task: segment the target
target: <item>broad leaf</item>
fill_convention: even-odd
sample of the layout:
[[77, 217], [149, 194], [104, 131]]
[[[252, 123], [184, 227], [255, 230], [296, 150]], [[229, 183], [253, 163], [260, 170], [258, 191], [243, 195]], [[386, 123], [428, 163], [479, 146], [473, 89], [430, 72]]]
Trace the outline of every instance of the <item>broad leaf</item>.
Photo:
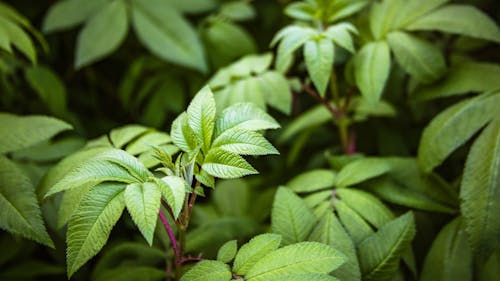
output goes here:
[[188, 189], [187, 183], [182, 178], [175, 176], [166, 176], [156, 182], [157, 183], [162, 195], [166, 200], [172, 211], [175, 219], [178, 217], [183, 207], [186, 196]]
[[231, 281], [232, 275], [229, 266], [220, 261], [216, 261], [205, 260], [198, 263], [181, 277], [180, 281]]
[[0, 113], [0, 134], [0, 154], [16, 151], [36, 144], [48, 139], [61, 132], [73, 128], [69, 124], [54, 118], [43, 116], [26, 116], [22, 117], [6, 113]]
[[497, 115], [495, 120], [485, 129], [473, 144], [466, 161], [461, 187], [460, 197], [462, 202], [461, 209], [469, 239], [470, 244], [474, 252], [480, 260], [485, 261], [496, 247], [500, 244], [500, 137], [500, 120]]
[[27, 68], [25, 72], [25, 76], [27, 81], [30, 85], [37, 93], [42, 100], [46, 103], [48, 107], [53, 114], [60, 115], [64, 114], [66, 110], [66, 90], [63, 83], [59, 77], [52, 71], [48, 68], [40, 66], [32, 66], [34, 67]]
[[75, 60], [75, 68], [78, 69], [93, 63], [109, 55], [119, 47], [125, 38], [128, 30], [127, 7], [123, 0], [117, 0], [108, 3], [95, 14], [85, 25], [78, 36]]
[[95, 156], [92, 160], [95, 161], [106, 161], [120, 166], [128, 171], [132, 176], [136, 178], [136, 181], [142, 182], [147, 181], [148, 177], [152, 175], [148, 170], [137, 158], [133, 156], [129, 153], [119, 149], [111, 149], [106, 151]]
[[388, 34], [387, 37], [388, 42], [398, 62], [405, 71], [421, 82], [428, 83], [435, 81], [443, 75], [446, 70], [446, 66], [445, 61], [440, 49], [429, 42], [420, 38], [404, 32], [395, 31]]
[[306, 42], [304, 48], [304, 57], [308, 73], [320, 95], [320, 96], [324, 97], [329, 81], [332, 70], [334, 59], [334, 46], [331, 40], [327, 38], [322, 38], [317, 40], [311, 40]]
[[256, 132], [236, 129], [230, 129], [232, 130], [227, 130], [215, 139], [212, 145], [213, 148], [219, 148], [232, 153], [243, 155], [256, 155], [279, 154], [275, 147], [265, 139], [261, 134]]
[[150, 245], [152, 245], [154, 232], [158, 218], [158, 214], [161, 201], [161, 189], [155, 184], [147, 182], [145, 183], [135, 183], [127, 185], [124, 195], [126, 206], [133, 220], [148, 243]]
[[139, 137], [148, 131], [148, 128], [140, 125], [127, 125], [110, 131], [109, 138], [113, 145], [117, 148], [123, 148], [127, 144], [133, 140]]
[[266, 101], [270, 106], [275, 108], [283, 113], [287, 115], [291, 113], [292, 100], [292, 96], [289, 84], [284, 75], [275, 71], [268, 71], [257, 77], [264, 97]]
[[312, 281], [310, 280], [319, 281], [338, 281], [340, 280], [334, 277], [326, 274], [310, 273], [298, 273], [300, 274], [281, 275], [268, 278], [266, 281]]
[[373, 42], [366, 45], [358, 52], [354, 58], [354, 69], [355, 81], [363, 96], [368, 100], [374, 102], [378, 101], [381, 97], [390, 72], [391, 64], [390, 52], [388, 44], [384, 41], [380, 41], [378, 42]]
[[350, 163], [347, 165], [339, 172], [337, 176], [335, 185], [339, 187], [345, 187], [354, 185], [364, 181], [381, 175], [389, 171], [390, 167], [387, 163], [382, 160], [376, 159], [361, 159]]
[[244, 159], [240, 156], [231, 152], [226, 151], [219, 148], [210, 149], [210, 150], [204, 160], [202, 167], [206, 172], [215, 177], [226, 179], [237, 178], [244, 176], [253, 174], [257, 174], [257, 171]]
[[310, 273], [321, 273], [325, 274], [329, 273], [343, 264], [345, 260], [345, 256], [336, 250], [327, 245], [315, 242], [303, 242], [290, 245], [274, 251], [262, 258], [250, 268], [244, 278], [249, 281], [265, 281], [286, 275]]
[[361, 242], [368, 237], [373, 234], [373, 230], [369, 223], [364, 220], [362, 216], [355, 211], [343, 201], [336, 199], [333, 204], [333, 205], [338, 216], [344, 227], [349, 234], [353, 241], [356, 246]]
[[390, 210], [376, 197], [366, 192], [360, 190], [352, 189], [337, 189], [336, 192], [337, 196], [351, 208], [363, 217], [367, 221], [374, 226], [378, 228], [382, 227], [383, 225], [392, 220], [394, 216]]
[[468, 99], [454, 105], [443, 111], [431, 121], [431, 122], [424, 130], [420, 142], [418, 154], [418, 161], [422, 168], [428, 172], [440, 164], [455, 150], [466, 142], [489, 121], [497, 114], [497, 106], [500, 102], [500, 93], [494, 94], [484, 94], [474, 98]]
[[139, 280], [156, 281], [165, 280], [166, 276], [166, 271], [160, 269], [148, 266], [136, 266], [124, 265], [108, 270], [104, 271], [102, 274], [91, 280], [98, 281], [105, 281], [109, 280], [120, 281], [130, 281]]
[[411, 23], [406, 29], [411, 30], [435, 30], [449, 33], [453, 33], [473, 37], [492, 41], [496, 42], [500, 42], [500, 30], [494, 20], [478, 9], [469, 5], [447, 5], [428, 14]]
[[215, 100], [213, 94], [208, 86], [204, 86], [196, 95], [191, 102], [187, 110], [188, 122], [189, 126], [191, 127], [198, 140], [202, 145], [203, 150], [207, 152], [210, 147], [214, 130], [216, 113], [216, 109]]
[[207, 71], [207, 67], [201, 43], [194, 28], [190, 25], [188, 21], [182, 17], [180, 13], [169, 4], [161, 0], [136, 0], [132, 2], [132, 23], [139, 39], [152, 53], [167, 61], [198, 70], [203, 72]]
[[333, 41], [337, 45], [338, 45], [352, 53], [356, 52], [355, 51], [354, 45], [352, 37], [350, 33], [357, 33], [357, 29], [351, 24], [347, 23], [341, 23], [339, 24], [333, 25], [327, 28], [323, 34]]
[[318, 169], [316, 170], [312, 170], [301, 174], [291, 179], [286, 185], [289, 188], [298, 193], [303, 192], [311, 192], [327, 188], [333, 187], [335, 180], [336, 174], [330, 170], [326, 170]]
[[467, 240], [467, 235], [463, 228], [463, 223], [461, 217], [455, 219], [444, 227], [440, 232], [434, 241], [427, 255], [423, 266], [420, 281], [431, 281], [438, 280], [442, 281], [465, 280], [472, 280], [472, 253]]
[[[436, 10], [440, 7], [446, 3], [451, 1], [449, 0], [412, 0], [400, 1], [398, 0], [399, 3], [404, 3], [398, 10], [395, 16], [396, 19], [394, 29], [399, 29], [405, 27], [413, 22], [422, 18]], [[392, 1], [386, 1], [389, 3]]]
[[332, 116], [330, 112], [322, 105], [318, 105], [306, 111], [296, 118], [290, 123], [288, 125], [283, 132], [280, 137], [280, 141], [284, 141], [289, 139], [293, 136], [300, 132], [320, 125], [326, 123], [331, 120]]
[[193, 151], [197, 148], [198, 144], [197, 138], [194, 132], [191, 128], [188, 123], [188, 116], [185, 112], [181, 114], [173, 121], [170, 133], [173, 143], [183, 151], [189, 153]]
[[148, 151], [152, 151], [153, 147], [163, 145], [171, 142], [172, 141], [171, 137], [167, 134], [162, 132], [155, 131], [155, 129], [140, 135], [139, 137], [129, 142], [125, 150], [129, 153], [133, 155], [137, 155]]
[[383, 226], [374, 234], [365, 239], [358, 247], [361, 267], [363, 275], [363, 280], [391, 280], [399, 265], [399, 261], [404, 251], [408, 249], [415, 234], [415, 225], [412, 213], [407, 213]]
[[271, 220], [271, 227], [273, 232], [282, 235], [282, 245], [287, 245], [299, 242], [304, 241], [309, 234], [316, 223], [316, 219], [314, 215], [303, 200], [288, 189], [284, 187], [280, 187], [276, 193], [272, 209]]
[[80, 204], [78, 208], [70, 219], [67, 236], [67, 263], [68, 277], [70, 277], [85, 263], [99, 252], [106, 243], [112, 229], [120, 217], [125, 207], [124, 196], [125, 185], [112, 183], [110, 184], [103, 184], [87, 193]]
[[223, 262], [223, 263], [227, 263], [231, 262], [234, 258], [236, 254], [237, 250], [237, 240], [232, 240], [227, 242], [219, 249], [219, 250], [217, 254], [217, 260]]
[[270, 253], [278, 248], [281, 242], [281, 236], [276, 234], [261, 234], [253, 238], [247, 243], [242, 246], [236, 255], [233, 266], [233, 271], [240, 275], [246, 275], [249, 269], [253, 267], [255, 263]]
[[275, 45], [277, 41], [281, 41], [278, 46], [277, 51], [276, 64], [276, 68], [280, 70], [284, 70], [288, 68], [290, 62], [290, 58], [297, 49], [318, 33], [315, 30], [309, 27], [294, 26], [290, 26], [284, 28], [276, 34], [271, 43], [271, 46]]
[[105, 0], [63, 0], [51, 5], [44, 19], [43, 26], [43, 31], [48, 33], [71, 28], [84, 22], [98, 11], [104, 7], [107, 1]]
[[50, 247], [54, 247], [53, 243], [46, 230], [42, 218], [40, 209], [33, 185], [30, 180], [14, 163], [4, 156], [0, 155], [0, 210], [0, 228], [21, 236], [41, 243]]

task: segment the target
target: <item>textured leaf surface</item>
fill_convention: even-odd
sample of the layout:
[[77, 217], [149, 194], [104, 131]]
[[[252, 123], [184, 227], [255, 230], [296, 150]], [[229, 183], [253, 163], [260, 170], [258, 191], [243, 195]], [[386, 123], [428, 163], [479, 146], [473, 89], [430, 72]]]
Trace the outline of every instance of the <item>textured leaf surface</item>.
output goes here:
[[189, 125], [188, 120], [188, 116], [185, 112], [181, 114], [173, 121], [170, 133], [173, 143], [177, 146], [183, 151], [188, 153], [193, 151], [198, 145], [198, 143], [196, 135]]
[[171, 208], [174, 216], [176, 218], [178, 217], [182, 209], [186, 195], [187, 191], [187, 184], [182, 178], [175, 176], [167, 176], [162, 178], [159, 182], [159, 187], [162, 195], [166, 200], [166, 201]]
[[148, 128], [140, 125], [127, 125], [110, 131], [109, 138], [113, 145], [117, 148], [123, 148], [127, 144], [133, 140], [139, 137], [148, 131]]
[[500, 42], [500, 31], [494, 20], [478, 9], [469, 5], [447, 5], [430, 13], [410, 24], [406, 29], [413, 30], [435, 30], [445, 32], [458, 34], [498, 42]]
[[154, 232], [158, 218], [158, 214], [160, 206], [161, 194], [160, 188], [155, 184], [147, 182], [145, 183], [135, 183], [127, 185], [124, 195], [126, 206], [133, 220], [148, 243], [151, 245], [153, 241]]
[[211, 144], [215, 124], [216, 110], [215, 100], [213, 94], [208, 86], [204, 86], [196, 95], [191, 102], [187, 110], [188, 119], [188, 123], [197, 137], [199, 142], [202, 144], [204, 151], [208, 151]]
[[2, 154], [26, 148], [48, 139], [61, 132], [73, 128], [69, 124], [54, 118], [43, 116], [28, 116], [22, 117], [5, 113], [0, 113], [0, 134], [0, 154]]
[[372, 178], [382, 175], [390, 170], [390, 166], [382, 160], [374, 159], [361, 159], [348, 164], [338, 173], [336, 180], [336, 186], [341, 187], [351, 186], [352, 185], [357, 184], [366, 180]]
[[288, 189], [284, 187], [280, 187], [276, 193], [272, 209], [271, 220], [271, 227], [273, 232], [282, 235], [282, 244], [287, 245], [303, 241], [309, 234], [316, 223], [316, 219], [314, 215], [303, 200]]
[[467, 235], [463, 228], [463, 223], [461, 218], [456, 218], [442, 229], [434, 241], [427, 255], [423, 266], [420, 281], [431, 281], [438, 280], [442, 281], [465, 280], [472, 280], [472, 253], [467, 240]]
[[215, 261], [205, 260], [198, 263], [191, 269], [187, 273], [183, 275], [180, 281], [231, 281], [232, 275], [229, 266], [219, 261]]
[[324, 97], [328, 84], [332, 70], [334, 59], [334, 46], [331, 40], [325, 38], [317, 40], [312, 40], [305, 43], [304, 48], [304, 57], [308, 73], [320, 95]]
[[365, 239], [358, 247], [361, 267], [363, 275], [363, 280], [391, 280], [399, 265], [399, 261], [401, 256], [408, 248], [415, 234], [415, 227], [413, 213], [407, 213], [383, 226], [374, 234]]
[[354, 67], [355, 81], [363, 96], [368, 100], [374, 102], [378, 101], [381, 97], [390, 72], [391, 64], [390, 52], [388, 44], [384, 41], [380, 41], [367, 44], [357, 54], [354, 60]]
[[217, 254], [217, 260], [222, 262], [224, 263], [228, 263], [233, 260], [236, 254], [237, 250], [237, 240], [233, 240], [226, 242], [219, 250]]
[[292, 178], [286, 185], [289, 188], [296, 192], [311, 192], [327, 188], [333, 187], [335, 180], [335, 173], [330, 170], [316, 169], [318, 170], [314, 170], [308, 171]]
[[461, 187], [460, 197], [462, 202], [461, 209], [463, 215], [470, 244], [474, 252], [480, 259], [485, 260], [500, 243], [500, 120], [497, 115], [495, 120], [485, 129], [473, 144], [466, 161]]
[[253, 238], [247, 243], [242, 246], [236, 255], [233, 266], [233, 271], [240, 275], [246, 275], [249, 269], [253, 267], [255, 263], [270, 253], [278, 248], [281, 242], [281, 236], [276, 234], [261, 234]]
[[15, 163], [0, 154], [0, 228], [4, 229], [10, 232], [46, 245], [50, 247], [54, 247], [53, 243], [46, 230], [43, 222], [40, 209], [33, 185], [30, 180], [15, 164]]
[[348, 205], [348, 206], [359, 214], [367, 221], [374, 226], [378, 228], [382, 227], [383, 225], [392, 220], [394, 216], [390, 210], [376, 197], [366, 192], [360, 190], [354, 189], [337, 189], [336, 193], [340, 199]]
[[219, 148], [214, 148], [209, 151], [206, 157], [202, 166], [202, 169], [209, 173], [211, 175], [220, 178], [227, 179], [236, 178], [244, 176], [253, 174], [257, 174], [257, 171], [244, 159], [240, 156], [236, 154], [223, 150]]
[[219, 148], [224, 150], [230, 152], [241, 155], [256, 155], [279, 154], [279, 153], [273, 145], [268, 141], [258, 132], [235, 129], [227, 130], [215, 139], [212, 146], [214, 148]]
[[445, 61], [440, 49], [429, 42], [405, 32], [396, 31], [388, 34], [387, 37], [388, 42], [398, 62], [404, 70], [415, 78], [424, 83], [429, 83], [434, 81], [442, 76], [446, 70], [446, 66]]
[[281, 276], [292, 274], [315, 273], [321, 273], [325, 274], [329, 273], [340, 266], [345, 260], [344, 255], [327, 245], [316, 242], [302, 242], [296, 244], [290, 245], [274, 251], [258, 261], [247, 273], [245, 279], [251, 281], [264, 281]]
[[127, 8], [123, 0], [116, 0], [108, 3], [102, 8], [89, 20], [78, 35], [75, 62], [75, 68], [81, 68], [99, 60], [110, 54], [118, 48], [125, 38], [128, 30]]
[[67, 0], [65, 1], [59, 1], [55, 4], [51, 5], [44, 19], [43, 26], [43, 31], [48, 33], [71, 28], [81, 23], [82, 23], [94, 14], [106, 4], [106, 0], [95, 0], [91, 1], [85, 0]]
[[344, 202], [340, 200], [334, 200], [334, 206], [339, 218], [355, 244], [357, 245], [368, 237], [374, 233], [372, 227], [364, 220], [362, 216], [355, 211], [349, 206]]
[[490, 95], [483, 95], [463, 101], [454, 105], [443, 111], [431, 121], [429, 125], [424, 130], [420, 142], [418, 154], [418, 159], [419, 163], [425, 171], [430, 171], [441, 163], [455, 150], [470, 139], [472, 136], [497, 114], [497, 106], [500, 102], [500, 93]]
[[66, 241], [68, 246], [67, 251], [67, 264], [68, 276], [70, 277], [85, 263], [99, 252], [106, 243], [113, 227], [119, 219], [124, 209], [125, 205], [123, 196], [125, 188], [124, 184], [103, 184], [89, 191], [82, 200], [81, 204], [70, 219]]

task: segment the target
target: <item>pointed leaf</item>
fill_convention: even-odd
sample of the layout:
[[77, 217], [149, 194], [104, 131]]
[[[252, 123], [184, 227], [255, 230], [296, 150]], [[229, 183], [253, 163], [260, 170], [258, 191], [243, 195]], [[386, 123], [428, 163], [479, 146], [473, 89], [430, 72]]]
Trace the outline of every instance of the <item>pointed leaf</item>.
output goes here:
[[333, 171], [329, 170], [318, 169], [305, 172], [291, 179], [286, 185], [289, 188], [295, 192], [299, 193], [302, 192], [311, 192], [327, 188], [333, 187], [335, 180], [336, 175]]
[[232, 130], [227, 130], [215, 139], [212, 145], [213, 148], [219, 148], [224, 150], [230, 152], [241, 155], [256, 155], [279, 154], [275, 147], [270, 143], [259, 133], [251, 131], [236, 129], [230, 129]]
[[59, 1], [55, 4], [51, 5], [44, 19], [42, 30], [47, 33], [68, 29], [84, 22], [94, 14], [106, 4], [106, 0], [94, 0], [90, 1], [86, 0], [67, 0], [63, 1]]
[[284, 187], [280, 187], [276, 193], [272, 209], [271, 220], [271, 227], [273, 232], [282, 235], [282, 245], [287, 245], [303, 241], [309, 234], [316, 223], [316, 219], [314, 215], [303, 200], [288, 189]]
[[227, 242], [219, 249], [219, 250], [217, 254], [217, 260], [223, 262], [223, 263], [227, 263], [231, 262], [234, 258], [236, 254], [237, 250], [237, 240], [232, 240]]
[[354, 59], [354, 72], [356, 83], [362, 94], [367, 100], [374, 102], [380, 100], [387, 80], [389, 76], [391, 65], [390, 51], [388, 44], [384, 41], [380, 41], [367, 44], [357, 54]]
[[204, 260], [199, 262], [192, 268], [181, 277], [180, 281], [231, 281], [232, 275], [229, 266], [219, 261]]
[[68, 277], [70, 277], [84, 264], [99, 252], [106, 243], [113, 227], [121, 216], [125, 206], [123, 195], [125, 188], [124, 184], [107, 183], [93, 189], [85, 195], [80, 205], [70, 220], [67, 235], [67, 263]]
[[292, 96], [289, 84], [285, 76], [277, 71], [268, 71], [257, 77], [264, 97], [266, 101], [270, 106], [275, 108], [283, 113], [287, 115], [291, 113], [292, 101]]
[[209, 173], [211, 175], [215, 177], [226, 179], [237, 178], [244, 176], [253, 174], [257, 174], [257, 171], [245, 160], [240, 156], [236, 154], [223, 150], [219, 148], [215, 148], [210, 150], [204, 160], [202, 167], [202, 169]]
[[276, 234], [261, 234], [253, 238], [247, 243], [242, 246], [236, 255], [233, 266], [233, 271], [239, 275], [246, 275], [249, 269], [253, 267], [255, 263], [279, 247], [281, 240], [281, 236]]
[[215, 124], [216, 110], [215, 100], [213, 94], [208, 86], [204, 86], [196, 95], [191, 102], [187, 110], [188, 119], [188, 123], [194, 132], [198, 139], [201, 144], [204, 151], [208, 151], [210, 147]]
[[188, 115], [184, 112], [177, 117], [173, 122], [170, 134], [172, 138], [173, 143], [180, 148], [183, 152], [189, 153], [195, 150], [198, 145], [197, 137], [194, 132], [191, 128], [188, 123]]
[[178, 217], [183, 207], [183, 206], [187, 191], [187, 184], [182, 178], [175, 176], [168, 176], [164, 177], [159, 182], [165, 184], [159, 184], [162, 196], [165, 198], [168, 204], [171, 208], [175, 219]]
[[148, 128], [140, 125], [127, 125], [116, 129], [114, 129], [110, 132], [109, 137], [110, 140], [116, 148], [122, 148], [127, 144], [133, 140], [137, 138], [148, 131]]
[[323, 39], [307, 41], [304, 47], [304, 57], [308, 73], [320, 95], [324, 98], [332, 70], [334, 59], [334, 46], [331, 40], [327, 38], [321, 38]]
[[355, 211], [349, 206], [344, 202], [340, 200], [335, 200], [333, 204], [337, 213], [339, 218], [355, 244], [357, 245], [374, 233], [372, 227], [364, 220], [362, 216]]
[[334, 25], [327, 28], [323, 35], [325, 35], [338, 45], [354, 54], [355, 50], [354, 45], [352, 37], [350, 33], [357, 33], [357, 29], [353, 25], [349, 23], [342, 23]]
[[369, 159], [367, 158], [358, 160], [347, 165], [338, 173], [336, 180], [336, 186], [340, 187], [344, 187], [351, 186], [375, 177], [382, 175], [390, 170], [390, 166], [382, 160], [374, 159]]
[[351, 208], [363, 217], [367, 221], [374, 226], [378, 228], [382, 227], [384, 225], [393, 219], [394, 219], [394, 216], [390, 210], [376, 197], [366, 192], [360, 190], [352, 189], [337, 189], [336, 192], [337, 196]]

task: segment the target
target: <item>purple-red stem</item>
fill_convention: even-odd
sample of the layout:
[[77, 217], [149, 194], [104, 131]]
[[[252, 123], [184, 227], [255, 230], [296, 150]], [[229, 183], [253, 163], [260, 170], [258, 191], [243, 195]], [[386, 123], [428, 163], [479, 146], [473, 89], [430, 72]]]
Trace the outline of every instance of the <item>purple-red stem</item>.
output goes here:
[[350, 155], [355, 154], [356, 152], [356, 135], [355, 131], [351, 129], [349, 138], [348, 153]]
[[174, 258], [177, 264], [179, 260], [179, 248], [177, 242], [177, 241], [171, 227], [170, 226], [168, 222], [168, 220], [162, 210], [161, 211], [160, 209], [159, 214], [160, 219], [166, 230], [168, 235], [171, 242], [174, 253]]

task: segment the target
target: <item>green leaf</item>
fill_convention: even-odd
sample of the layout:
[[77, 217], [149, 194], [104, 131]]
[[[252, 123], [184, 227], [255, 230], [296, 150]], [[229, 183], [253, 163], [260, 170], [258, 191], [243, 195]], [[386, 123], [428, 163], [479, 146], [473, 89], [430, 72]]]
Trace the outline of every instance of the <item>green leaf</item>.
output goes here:
[[173, 121], [170, 133], [173, 143], [178, 147], [185, 152], [190, 153], [194, 151], [198, 146], [197, 138], [195, 132], [191, 128], [188, 123], [188, 116], [185, 112], [181, 114]]
[[361, 281], [361, 275], [357, 256], [354, 243], [336, 216], [331, 211], [327, 211], [321, 218], [319, 222], [315, 227], [309, 237], [309, 241], [315, 241], [329, 245], [333, 248], [338, 250], [346, 255], [346, 262], [331, 274], [343, 281]]
[[188, 119], [188, 123], [194, 132], [198, 140], [202, 145], [203, 150], [207, 152], [210, 147], [211, 143], [215, 125], [216, 109], [215, 100], [212, 92], [208, 86], [204, 86], [196, 95], [191, 102], [187, 110]]
[[122, 148], [133, 140], [136, 139], [148, 131], [148, 128], [140, 125], [136, 125], [128, 125], [118, 128], [112, 130], [109, 134], [109, 138], [113, 145], [117, 148]]
[[113, 227], [119, 219], [125, 207], [124, 196], [125, 185], [121, 184], [110, 183], [105, 184], [93, 189], [86, 194], [79, 206], [70, 220], [66, 239], [67, 243], [67, 265], [68, 277], [70, 277], [84, 264], [99, 252], [106, 243]]
[[165, 133], [152, 130], [143, 134], [142, 134], [132, 141], [127, 145], [125, 150], [129, 153], [133, 155], [137, 155], [148, 151], [152, 151], [153, 147], [163, 145], [171, 142], [172, 140], [169, 135]]
[[[250, 192], [250, 188], [247, 182], [241, 179], [234, 179], [232, 180], [226, 180], [218, 182], [213, 193], [213, 197], [216, 209], [224, 216], [241, 217], [249, 214]], [[251, 208], [255, 207], [253, 204]]]
[[310, 273], [303, 273], [301, 274], [297, 274], [285, 275], [275, 276], [265, 280], [268, 281], [308, 281], [312, 280], [317, 281], [338, 281], [340, 280], [332, 276], [324, 274]]
[[336, 192], [337, 196], [348, 206], [359, 214], [367, 221], [374, 226], [378, 228], [382, 227], [384, 225], [393, 219], [394, 219], [394, 216], [390, 210], [376, 197], [366, 192], [360, 190], [352, 189], [337, 189]]
[[232, 153], [243, 155], [256, 155], [279, 154], [275, 147], [265, 139], [261, 134], [256, 132], [237, 129], [230, 129], [232, 130], [227, 130], [216, 138], [212, 144], [212, 148], [219, 148]]
[[237, 250], [237, 240], [232, 240], [227, 242], [219, 249], [219, 250], [217, 254], [217, 260], [223, 262], [223, 263], [227, 263], [231, 262], [234, 258], [236, 254]]
[[362, 216], [355, 211], [349, 206], [344, 202], [340, 200], [335, 200], [333, 205], [337, 214], [340, 219], [346, 230], [349, 234], [356, 246], [361, 242], [368, 237], [373, 234], [373, 230], [371, 226], [362, 218]]
[[151, 174], [148, 170], [138, 159], [127, 152], [119, 149], [110, 149], [95, 156], [91, 161], [106, 161], [120, 166], [126, 169], [128, 173], [134, 177], [136, 181], [143, 182], [147, 180], [151, 175]]
[[184, 1], [170, 0], [165, 1], [167, 2], [173, 7], [178, 10], [184, 13], [199, 13], [209, 11], [217, 7], [219, 3], [215, 0], [186, 0]]
[[395, 31], [388, 34], [387, 37], [388, 42], [398, 62], [405, 71], [421, 82], [425, 83], [429, 83], [434, 81], [441, 77], [446, 72], [446, 66], [444, 57], [442, 54], [440, 49], [433, 44], [420, 38], [404, 32]]
[[323, 34], [337, 45], [338, 45], [352, 53], [356, 52], [355, 51], [353, 39], [350, 33], [358, 33], [357, 29], [352, 24], [348, 23], [338, 23], [340, 24], [333, 25], [327, 28]]
[[439, 233], [426, 256], [422, 271], [420, 280], [424, 281], [443, 280], [441, 281], [464, 280], [472, 280], [472, 270], [473, 266], [472, 261], [472, 253], [467, 240], [467, 235], [462, 227], [463, 223], [461, 217], [455, 219], [444, 227]]
[[375, 159], [368, 159], [364, 158], [350, 163], [340, 170], [337, 176], [335, 185], [339, 187], [345, 187], [354, 185], [360, 183], [369, 179], [377, 177], [384, 174], [390, 170], [390, 166], [383, 160]]
[[405, 28], [409, 30], [435, 30], [444, 32], [457, 34], [488, 40], [496, 42], [500, 42], [500, 31], [494, 20], [480, 10], [469, 5], [451, 4], [453, 5], [447, 5], [431, 12], [415, 21]]
[[[436, 10], [440, 7], [446, 3], [451, 1], [449, 0], [409, 0], [405, 1], [397, 1], [402, 4], [398, 9], [396, 14], [392, 16], [395, 18], [394, 23], [393, 30], [402, 28], [406, 27], [410, 24], [417, 20], [417, 21], [421, 18]], [[387, 1], [388, 4], [391, 5], [391, 1]]]
[[207, 70], [207, 67], [201, 43], [196, 32], [187, 20], [182, 17], [180, 13], [169, 4], [161, 0], [134, 0], [132, 3], [132, 23], [139, 40], [155, 55], [169, 62], [204, 72]]
[[500, 89], [500, 81], [498, 77], [500, 74], [500, 65], [491, 63], [471, 62], [473, 61], [457, 64], [451, 66], [449, 71], [443, 81], [418, 89], [413, 95], [415, 100], [419, 101], [423, 101], [432, 99], [452, 96], [466, 94], [470, 92], [481, 92]]
[[316, 11], [315, 6], [310, 3], [304, 2], [293, 2], [286, 6], [286, 7], [284, 11], [285, 14], [289, 17], [300, 20], [309, 21], [314, 20], [315, 18], [315, 13]]
[[[28, 34], [15, 22], [11, 21], [8, 17], [0, 17], [0, 26], [2, 26], [3, 36], [4, 36], [2, 44], [4, 49], [9, 52], [12, 52], [10, 45], [14, 46], [29, 59], [32, 63], [36, 63], [37, 60], [36, 51], [32, 41]], [[2, 5], [1, 9], [4, 9], [8, 6]], [[27, 21], [27, 27], [31, 27]]]
[[225, 131], [231, 129], [239, 129], [251, 131], [254, 131], [270, 129], [276, 129], [280, 127], [276, 120], [264, 111], [251, 103], [238, 103], [227, 108], [218, 116], [216, 120], [214, 137], [216, 138]]
[[63, 0], [51, 5], [44, 19], [42, 30], [47, 33], [68, 29], [76, 26], [84, 22], [98, 11], [104, 7], [107, 1], [105, 0]]
[[331, 40], [326, 38], [323, 38], [318, 40], [311, 40], [306, 42], [304, 48], [304, 57], [308, 73], [320, 95], [324, 98], [332, 70], [334, 59], [334, 46]]
[[6, 113], [0, 113], [0, 134], [0, 154], [16, 151], [34, 145], [50, 138], [63, 131], [72, 129], [71, 125], [54, 118], [43, 116], [18, 116]]
[[162, 196], [166, 199], [166, 201], [171, 208], [175, 219], [178, 217], [183, 207], [184, 202], [188, 188], [187, 184], [184, 179], [177, 176], [166, 176], [157, 182], [161, 191]]
[[336, 174], [330, 170], [320, 169], [305, 172], [291, 179], [286, 185], [289, 188], [295, 192], [299, 193], [304, 192], [311, 192], [333, 187], [335, 180]]
[[155, 227], [157, 222], [161, 199], [161, 190], [156, 184], [147, 182], [145, 183], [134, 183], [127, 185], [124, 195], [126, 206], [133, 220], [148, 243], [150, 245], [152, 245]]
[[21, 236], [41, 243], [50, 247], [55, 247], [45, 228], [40, 209], [35, 193], [35, 189], [29, 178], [16, 166], [16, 164], [0, 154], [0, 210], [0, 228]]
[[384, 41], [367, 43], [356, 55], [354, 58], [354, 72], [356, 83], [362, 94], [367, 100], [375, 102], [381, 98], [386, 82], [389, 76], [391, 65], [390, 51], [388, 44]]
[[290, 61], [290, 58], [297, 49], [312, 38], [314, 36], [318, 33], [313, 29], [309, 27], [293, 26], [288, 26], [278, 32], [273, 39], [270, 46], [274, 45], [281, 40], [277, 49], [276, 68], [282, 70], [287, 69]]
[[465, 165], [460, 194], [461, 202], [461, 212], [463, 215], [470, 244], [475, 254], [480, 260], [485, 261], [493, 251], [500, 243], [500, 143], [500, 120], [497, 115], [496, 118], [481, 134], [473, 144], [469, 153]]
[[281, 236], [276, 234], [261, 234], [253, 238], [247, 243], [242, 246], [236, 255], [233, 266], [233, 271], [239, 275], [246, 275], [249, 269], [253, 267], [256, 263], [264, 257], [278, 248], [281, 242]]
[[220, 261], [203, 260], [203, 261], [197, 263], [197, 264], [181, 277], [180, 281], [231, 281], [232, 275], [229, 266]]
[[109, 3], [98, 11], [85, 25], [78, 35], [75, 62], [75, 68], [78, 69], [91, 64], [107, 56], [116, 50], [124, 40], [127, 34], [128, 27], [127, 8], [123, 0], [116, 0]]
[[165, 270], [161, 270], [156, 268], [145, 266], [136, 266], [124, 265], [104, 272], [99, 276], [91, 280], [98, 281], [104, 281], [108, 280], [121, 281], [130, 281], [139, 280], [156, 281], [165, 280], [166, 276]]
[[25, 69], [25, 76], [27, 81], [30, 85], [37, 93], [42, 100], [46, 103], [52, 113], [60, 115], [66, 112], [66, 90], [62, 81], [53, 71], [48, 68], [40, 66], [33, 66]]
[[399, 265], [399, 261], [404, 251], [408, 249], [415, 234], [415, 226], [413, 214], [408, 212], [380, 228], [377, 232], [373, 234], [360, 243], [358, 248], [359, 250], [358, 254], [363, 275], [363, 280], [371, 281], [372, 280], [391, 280]]
[[272, 209], [271, 218], [271, 227], [273, 232], [282, 235], [282, 245], [287, 245], [303, 241], [307, 238], [316, 222], [316, 219], [314, 215], [303, 200], [288, 189], [284, 187], [280, 187], [276, 193]]
[[244, 278], [249, 281], [265, 281], [282, 276], [294, 274], [317, 273], [327, 274], [340, 266], [345, 260], [344, 255], [327, 245], [316, 242], [303, 242], [286, 246], [272, 252], [261, 259], [250, 268]]
[[220, 13], [221, 15], [230, 20], [235, 21], [240, 21], [249, 20], [255, 17], [256, 12], [252, 5], [250, 3], [244, 2], [227, 2], [229, 3], [225, 3], [221, 6]]
[[320, 125], [330, 121], [332, 117], [330, 112], [322, 105], [318, 105], [306, 111], [296, 118], [290, 123], [288, 125], [283, 132], [280, 137], [280, 141], [285, 141], [289, 139], [293, 136], [300, 132]]
[[474, 98], [468, 99], [454, 105], [443, 111], [431, 121], [429, 125], [424, 130], [419, 144], [418, 159], [419, 164], [427, 173], [439, 165], [454, 151], [470, 139], [479, 130], [497, 114], [496, 108], [500, 101], [500, 93], [495, 94], [484, 94]]
[[266, 101], [270, 106], [275, 108], [283, 113], [288, 115], [291, 113], [292, 101], [292, 97], [291, 90], [289, 84], [284, 75], [275, 71], [268, 71], [256, 77], [258, 81], [264, 97]]
[[237, 178], [244, 176], [253, 174], [257, 174], [257, 171], [245, 160], [240, 156], [236, 154], [223, 150], [219, 148], [210, 149], [204, 160], [202, 167], [202, 169], [209, 173], [211, 175], [215, 177], [226, 179]]

